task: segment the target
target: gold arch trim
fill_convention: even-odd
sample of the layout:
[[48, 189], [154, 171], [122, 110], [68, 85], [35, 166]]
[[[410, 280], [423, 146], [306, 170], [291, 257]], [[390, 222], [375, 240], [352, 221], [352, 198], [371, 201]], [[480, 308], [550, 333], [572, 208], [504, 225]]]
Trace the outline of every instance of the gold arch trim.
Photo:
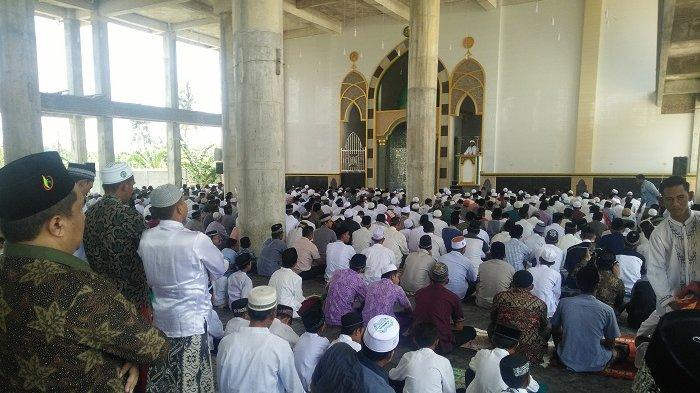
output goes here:
[[[450, 86], [450, 95], [449, 99], [450, 105], [450, 115], [455, 116], [459, 116], [459, 110], [465, 98], [468, 97], [474, 102], [476, 114], [482, 115], [483, 111], [485, 90], [485, 72], [483, 66], [475, 59], [469, 57], [459, 62], [453, 69]], [[478, 83], [476, 86], [472, 83], [468, 90], [457, 86], [467, 79]]]
[[[340, 93], [340, 122], [347, 122], [348, 112], [352, 105], [356, 106], [360, 115], [360, 119], [363, 121], [367, 121], [367, 88], [368, 84], [366, 79], [363, 74], [356, 70], [350, 70], [342, 79]], [[359, 90], [359, 94], [351, 94], [354, 90], [355, 87]]]

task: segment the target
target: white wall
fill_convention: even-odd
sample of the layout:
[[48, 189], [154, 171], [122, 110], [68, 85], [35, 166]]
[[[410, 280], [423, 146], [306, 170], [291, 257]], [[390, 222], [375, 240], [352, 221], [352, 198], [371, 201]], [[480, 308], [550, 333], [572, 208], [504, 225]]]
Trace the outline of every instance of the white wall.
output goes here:
[[671, 173], [673, 156], [690, 156], [690, 143], [693, 114], [660, 114], [660, 109], [655, 104], [656, 52], [657, 24], [657, 0], [616, 0], [607, 2], [607, 20], [603, 29], [601, 53], [599, 60], [599, 70], [597, 112], [597, 130], [593, 161], [593, 172]]

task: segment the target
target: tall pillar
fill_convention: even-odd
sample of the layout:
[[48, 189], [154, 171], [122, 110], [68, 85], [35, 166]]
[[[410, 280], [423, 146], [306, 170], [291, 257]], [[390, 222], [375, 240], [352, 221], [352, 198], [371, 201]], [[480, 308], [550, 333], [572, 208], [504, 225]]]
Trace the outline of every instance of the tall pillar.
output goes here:
[[238, 198], [237, 186], [235, 185], [236, 140], [231, 131], [231, 117], [229, 111], [230, 96], [233, 89], [233, 82], [234, 76], [233, 71], [232, 52], [233, 48], [232, 44], [233, 38], [231, 4], [231, 0], [220, 0], [214, 4], [215, 10], [219, 15], [220, 21], [220, 63], [221, 77], [220, 81], [221, 85], [222, 115], [222, 159], [224, 167], [223, 182], [227, 192], [231, 192]]
[[437, 84], [438, 44], [440, 0], [422, 0], [410, 2], [410, 24], [408, 58], [408, 95], [407, 118], [407, 164], [406, 185], [408, 197], [418, 196], [422, 199], [433, 195], [435, 190], [435, 143]]
[[[700, 94], [696, 94], [695, 99], [695, 106], [693, 124], [693, 135], [697, 135], [700, 134]], [[700, 203], [700, 158], [699, 156], [696, 166], [695, 190], [694, 199], [695, 203]], [[692, 138], [696, 144], [700, 143], [700, 139]]]
[[41, 120], [41, 103], [39, 89], [36, 39], [34, 21], [34, 0], [1, 0], [0, 5], [0, 112], [2, 112], [3, 148], [6, 163], [30, 154], [43, 151]]
[[595, 145], [596, 127], [596, 107], [598, 72], [598, 68], [602, 29], [604, 25], [604, 18], [605, 0], [586, 0], [585, 5], [582, 38], [579, 90], [576, 143], [574, 154], [574, 173], [588, 173], [592, 172], [593, 150]]
[[[79, 96], [84, 94], [83, 86], [80, 21], [74, 18], [74, 12], [71, 12], [70, 17], [64, 19], [64, 37], [66, 52], [66, 62], [67, 78], [69, 94]], [[88, 161], [84, 117], [75, 115], [69, 118], [71, 134], [71, 140], [72, 152], [76, 161], [82, 163]]]
[[[179, 109], [179, 104], [177, 68], [176, 33], [173, 31], [167, 31], [163, 37], [165, 61], [166, 106], [175, 109]], [[168, 122], [166, 131], [167, 135], [167, 154], [168, 182], [180, 186], [182, 183], [182, 171], [181, 150], [180, 127], [178, 123], [174, 122]]]
[[232, 63], [233, 80], [228, 105], [231, 129], [225, 144], [235, 142], [235, 160], [230, 160], [231, 151], [227, 152], [224, 170], [236, 168], [233, 174], [238, 194], [239, 208], [238, 225], [258, 248], [269, 235], [271, 225], [284, 222], [285, 186], [284, 111], [284, 83], [282, 51], [283, 45], [283, 0], [232, 0], [232, 55], [226, 59]]
[[[107, 100], [111, 100], [111, 89], [108, 36], [108, 28], [107, 23], [102, 17], [93, 12], [92, 19], [93, 61], [95, 81], [95, 86], [96, 94], [101, 95]], [[98, 160], [100, 169], [107, 164], [115, 161], [113, 129], [113, 118], [100, 115], [97, 119]]]

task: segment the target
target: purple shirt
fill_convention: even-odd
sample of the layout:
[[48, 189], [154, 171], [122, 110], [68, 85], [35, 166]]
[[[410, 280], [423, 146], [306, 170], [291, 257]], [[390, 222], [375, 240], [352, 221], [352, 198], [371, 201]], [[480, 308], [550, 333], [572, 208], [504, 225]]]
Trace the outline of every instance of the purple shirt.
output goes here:
[[328, 325], [335, 326], [341, 326], [341, 317], [350, 312], [354, 311], [353, 305], [356, 298], [364, 300], [366, 295], [367, 287], [362, 275], [350, 269], [341, 269], [334, 272], [328, 285], [328, 292], [324, 307], [325, 321]]
[[411, 305], [403, 289], [399, 286], [395, 284], [390, 280], [385, 278], [373, 283], [368, 286], [364, 308], [362, 314], [364, 323], [367, 324], [371, 318], [377, 315], [384, 315], [395, 316], [394, 311], [395, 304], [397, 303], [403, 307], [410, 310]]

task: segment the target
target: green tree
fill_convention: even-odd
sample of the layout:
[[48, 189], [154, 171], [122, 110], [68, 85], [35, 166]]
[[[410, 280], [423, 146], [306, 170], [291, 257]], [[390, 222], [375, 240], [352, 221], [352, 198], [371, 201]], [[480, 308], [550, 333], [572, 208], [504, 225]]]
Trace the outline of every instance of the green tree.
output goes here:
[[[186, 182], [190, 183], [209, 184], [214, 183], [219, 179], [215, 169], [214, 154], [215, 145], [211, 144], [203, 148], [194, 148], [189, 146], [187, 142], [187, 134], [191, 131], [197, 132], [197, 126], [182, 124], [180, 127], [180, 133], [182, 160], [182, 165], [185, 170], [187, 178]], [[192, 110], [195, 99], [189, 81], [185, 83], [185, 87], [179, 92], [179, 108], [186, 110]]]
[[151, 134], [149, 128], [149, 122], [143, 121], [131, 120], [132, 136], [132, 145], [135, 149], [131, 152], [126, 152], [119, 155], [118, 160], [125, 162], [134, 168], [167, 168], [167, 151], [165, 145], [162, 140], [154, 139]]

